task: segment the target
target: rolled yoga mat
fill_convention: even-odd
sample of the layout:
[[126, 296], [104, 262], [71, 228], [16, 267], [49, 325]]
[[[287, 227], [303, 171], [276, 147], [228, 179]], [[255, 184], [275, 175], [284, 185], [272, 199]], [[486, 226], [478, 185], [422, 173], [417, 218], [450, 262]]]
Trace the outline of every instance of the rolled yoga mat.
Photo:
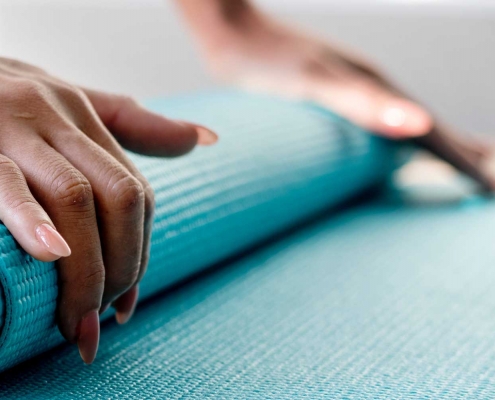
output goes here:
[[[232, 92], [187, 96], [147, 102], [150, 108], [171, 117], [197, 121], [213, 128], [220, 134], [220, 142], [212, 148], [198, 148], [191, 155], [171, 160], [131, 155], [132, 159], [154, 188], [157, 203], [152, 239], [151, 257], [147, 273], [140, 286], [141, 299], [145, 299], [179, 281], [282, 231], [328, 208], [342, 203], [368, 188], [386, 180], [396, 163], [395, 147], [388, 142], [372, 136], [333, 114], [312, 105]], [[57, 275], [53, 264], [39, 262], [23, 252], [3, 225], [0, 229], [0, 269], [1, 289], [0, 318], [0, 370], [4, 370], [64, 342], [54, 320], [57, 295]]]

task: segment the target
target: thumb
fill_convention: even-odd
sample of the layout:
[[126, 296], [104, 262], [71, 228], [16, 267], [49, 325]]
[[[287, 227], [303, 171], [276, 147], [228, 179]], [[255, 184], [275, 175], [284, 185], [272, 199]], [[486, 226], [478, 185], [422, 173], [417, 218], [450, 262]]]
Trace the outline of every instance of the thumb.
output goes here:
[[393, 139], [406, 139], [425, 135], [433, 129], [433, 119], [427, 111], [417, 104], [383, 88], [364, 85], [356, 85], [348, 83], [328, 83], [324, 85], [320, 81], [317, 85], [313, 83], [310, 96], [320, 103], [360, 126], [379, 135]]
[[218, 138], [216, 134], [205, 127], [186, 122], [171, 120], [144, 108], [131, 98], [117, 95], [109, 94], [89, 89], [83, 89], [99, 117], [103, 123], [120, 143], [127, 149], [143, 154], [155, 156], [176, 156], [184, 154], [193, 149], [196, 144], [207, 145], [215, 143]]

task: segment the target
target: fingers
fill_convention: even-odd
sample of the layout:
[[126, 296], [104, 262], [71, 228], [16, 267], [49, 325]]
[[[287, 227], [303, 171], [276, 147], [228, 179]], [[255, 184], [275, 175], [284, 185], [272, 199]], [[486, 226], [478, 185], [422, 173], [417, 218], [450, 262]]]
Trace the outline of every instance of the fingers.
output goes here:
[[56, 135], [50, 139], [49, 144], [60, 153], [86, 177], [91, 185], [95, 201], [105, 268], [105, 283], [102, 304], [110, 303], [133, 286], [137, 279], [140, 269], [143, 241], [144, 218], [145, 208], [145, 196], [142, 184], [125, 167], [106, 151], [86, 136], [83, 132], [73, 129], [62, 135]]
[[72, 250], [70, 257], [60, 259], [57, 264], [59, 280], [58, 324], [61, 332], [66, 339], [72, 342], [77, 342], [84, 362], [91, 362], [96, 355], [99, 333], [98, 311], [100, 307], [104, 287], [105, 275], [92, 188], [88, 179], [62, 156], [38, 137], [32, 136], [25, 138], [22, 148], [7, 140], [1, 150], [18, 165], [24, 175], [33, 195], [48, 214]]
[[205, 145], [214, 144], [217, 140], [217, 135], [205, 127], [189, 123], [170, 120], [160, 115], [147, 110], [130, 98], [108, 94], [88, 89], [84, 90], [99, 117], [104, 124], [124, 147], [136, 152], [156, 156], [177, 156], [189, 152], [197, 143]]
[[354, 78], [340, 79], [319, 76], [311, 78], [308, 87], [310, 97], [362, 127], [379, 135], [393, 139], [403, 139], [422, 136], [428, 133], [433, 128], [433, 120], [429, 113], [419, 105], [375, 84], [371, 80]]
[[[143, 188], [144, 196], [144, 219], [142, 249], [138, 275], [136, 280], [136, 284], [141, 280], [145, 273], [147, 268], [149, 257], [154, 209], [155, 207], [153, 190], [151, 186], [130, 160], [122, 149], [98, 118], [88, 115], [83, 129], [87, 136], [113, 156], [117, 160], [140, 182]], [[134, 293], [126, 293], [121, 296], [125, 299], [115, 301], [113, 305], [116, 310], [116, 318], [119, 323], [123, 323], [129, 320], [134, 310], [138, 298], [137, 291]], [[101, 312], [109, 306], [109, 303], [103, 303]]]
[[415, 143], [428, 150], [478, 182], [484, 190], [491, 192], [495, 191], [495, 146], [466, 137], [434, 122], [432, 117], [420, 106], [408, 99], [401, 90], [375, 68], [358, 59], [348, 56], [344, 60], [353, 73], [331, 74], [331, 69], [319, 63], [318, 74], [310, 70], [310, 92], [322, 102], [361, 126], [384, 136], [397, 139], [412, 138]]
[[[154, 208], [154, 197], [152, 188], [127, 157], [113, 137], [117, 138], [124, 146], [138, 152], [154, 155], [177, 155], [188, 151], [197, 141], [201, 144], [208, 145], [216, 142], [218, 136], [204, 127], [184, 122], [171, 121], [159, 115], [150, 112], [140, 107], [131, 99], [90, 90], [85, 92], [96, 113], [85, 113], [85, 118], [80, 123], [81, 130], [116, 159], [141, 183], [144, 194], [144, 214], [143, 235], [140, 265], [136, 282], [140, 281], [146, 270], [149, 257], [150, 241]], [[124, 300], [113, 303], [117, 312], [116, 317], [119, 322], [128, 320], [134, 309], [137, 295], [125, 293]], [[106, 285], [103, 308], [107, 308], [111, 295], [116, 291], [109, 289]], [[112, 281], [108, 274], [108, 262], [106, 262], [107, 268], [107, 280]], [[126, 297], [134, 300], [133, 304], [125, 300]], [[107, 128], [112, 131], [113, 136], [108, 132]]]
[[429, 114], [423, 108], [409, 100], [398, 98], [384, 94], [382, 98], [378, 97], [375, 107], [366, 120], [363, 120], [363, 126], [374, 132], [390, 138], [397, 139], [416, 137], [422, 136], [426, 134], [432, 129], [433, 125], [432, 119]]
[[71, 254], [71, 250], [62, 236], [58, 233], [48, 215], [34, 198], [29, 189], [23, 174], [13, 161], [4, 156], [0, 156], [0, 219], [25, 251], [37, 259], [43, 261], [53, 261], [63, 257], [67, 257]]
[[135, 285], [127, 292], [115, 301], [114, 305], [117, 311], [116, 315], [116, 319], [119, 324], [125, 324], [131, 317], [137, 304], [137, 300], [139, 295], [138, 285]]

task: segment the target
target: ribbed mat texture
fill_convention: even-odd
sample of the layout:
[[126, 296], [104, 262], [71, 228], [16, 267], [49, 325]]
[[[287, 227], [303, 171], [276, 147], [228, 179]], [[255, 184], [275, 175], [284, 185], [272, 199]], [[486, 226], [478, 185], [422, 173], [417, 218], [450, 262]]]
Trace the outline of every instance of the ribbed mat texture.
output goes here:
[[[196, 149], [190, 156], [172, 160], [132, 156], [133, 160], [155, 188], [157, 207], [153, 233], [150, 265], [141, 286], [141, 298], [145, 298], [192, 274], [232, 255], [330, 206], [339, 204], [367, 188], [385, 180], [395, 165], [395, 150], [389, 143], [371, 136], [331, 113], [307, 105], [236, 93], [217, 93], [148, 102], [150, 107], [171, 117], [194, 120], [212, 127], [221, 137], [219, 144], [211, 148]], [[189, 317], [205, 322], [192, 305], [202, 295], [207, 303], [212, 301], [201, 290], [183, 305], [165, 306], [158, 316], [138, 317], [135, 333], [124, 329], [130, 336], [113, 338], [103, 331], [107, 346], [131, 346], [129, 352], [138, 362], [127, 367], [118, 357], [111, 361], [104, 355], [99, 359], [107, 361], [108, 381], [98, 383], [104, 391], [101, 398], [111, 398], [117, 378], [126, 381], [129, 373], [145, 385], [150, 374], [163, 370], [162, 383], [148, 381], [151, 386], [158, 385], [158, 392], [174, 391], [172, 380], [190, 376], [189, 385], [196, 390], [213, 371], [224, 371], [225, 378], [232, 379], [253, 361], [260, 350], [255, 341], [252, 354], [247, 348], [237, 356], [228, 349], [242, 344], [242, 336], [256, 326], [258, 336], [265, 325], [277, 332], [262, 351], [267, 357], [282, 346], [287, 332], [282, 320], [278, 320], [276, 302], [263, 304], [265, 314], [258, 315], [250, 304], [236, 315], [235, 307], [222, 313], [223, 303], [211, 304], [220, 312], [219, 317], [203, 327], [205, 332], [195, 331], [198, 326]], [[62, 340], [54, 321], [57, 293], [56, 271], [53, 264], [39, 262], [25, 254], [2, 225], [0, 229], [0, 273], [2, 296], [0, 316], [0, 371], [58, 345]], [[180, 348], [189, 337], [183, 330], [192, 335], [205, 335], [205, 345], [218, 356], [212, 370], [202, 370], [203, 360], [196, 358], [195, 351], [174, 354], [174, 346], [168, 347], [169, 340]], [[90, 379], [72, 394], [64, 382], [53, 383], [55, 378], [74, 369], [75, 358], [60, 358], [47, 379], [53, 398], [68, 391], [67, 398], [81, 397], [77, 390], [91, 387]], [[275, 268], [271, 280], [280, 273], [277, 285], [269, 290], [290, 293], [299, 281], [287, 281], [283, 270]], [[312, 329], [312, 325], [303, 321], [300, 327], [293, 326], [291, 346], [298, 346], [298, 330]], [[292, 372], [292, 378], [303, 385], [305, 363]], [[239, 305], [251, 289], [261, 295], [260, 287], [239, 287]], [[304, 309], [291, 301], [284, 306], [285, 313], [291, 306], [294, 319]], [[177, 326], [164, 330], [157, 322], [177, 318]], [[227, 308], [236, 303], [236, 292], [229, 289]], [[315, 331], [315, 351], [325, 333]], [[161, 351], [162, 357], [152, 366], [154, 351]], [[91, 375], [94, 368], [72, 370]], [[324, 313], [328, 304], [320, 302], [316, 305]], [[276, 350], [268, 344], [278, 336]], [[254, 307], [261, 306], [265, 297], [260, 296]], [[128, 398], [139, 398], [127, 391]], [[286, 374], [282, 364], [278, 373]], [[189, 373], [199, 368], [198, 375]], [[178, 362], [177, 368], [167, 369]], [[27, 385], [34, 393], [37, 388]], [[356, 246], [355, 253], [363, 251]], [[263, 385], [272, 385], [268, 379]], [[246, 319], [239, 319], [244, 312]]]
[[342, 399], [473, 399], [495, 399], [495, 207], [494, 203], [480, 204], [411, 206], [385, 203], [369, 204], [330, 216], [167, 295], [158, 297], [138, 308], [135, 317], [124, 327], [110, 321], [103, 328], [99, 355], [92, 366], [82, 365], [75, 346], [64, 346], [1, 376], [2, 399], [191, 399], [195, 400]]

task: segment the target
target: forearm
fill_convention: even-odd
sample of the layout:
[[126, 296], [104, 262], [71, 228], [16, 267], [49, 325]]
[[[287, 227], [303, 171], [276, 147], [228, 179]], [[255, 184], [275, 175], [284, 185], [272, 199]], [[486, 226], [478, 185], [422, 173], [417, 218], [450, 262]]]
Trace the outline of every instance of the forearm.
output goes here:
[[213, 26], [234, 25], [245, 23], [256, 14], [256, 8], [247, 0], [175, 0], [187, 20], [195, 29], [208, 29]]

